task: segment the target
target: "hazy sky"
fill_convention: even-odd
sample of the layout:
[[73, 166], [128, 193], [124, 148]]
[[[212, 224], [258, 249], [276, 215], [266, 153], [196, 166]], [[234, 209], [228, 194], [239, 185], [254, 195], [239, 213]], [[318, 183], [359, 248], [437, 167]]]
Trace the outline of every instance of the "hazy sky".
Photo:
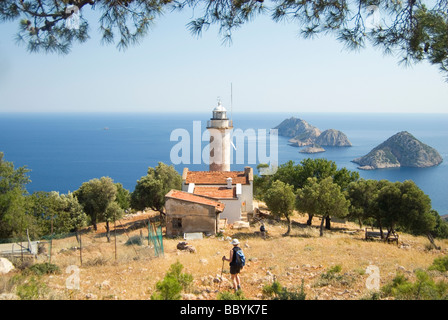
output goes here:
[[275, 23], [267, 17], [259, 17], [234, 32], [233, 45], [223, 46], [216, 29], [210, 29], [199, 38], [193, 37], [186, 28], [192, 13], [188, 11], [182, 14], [168, 14], [158, 20], [154, 28], [141, 44], [121, 52], [112, 45], [101, 45], [96, 26], [92, 22], [90, 32], [91, 38], [87, 43], [75, 45], [68, 56], [49, 54], [29, 54], [25, 47], [16, 45], [14, 39], [18, 22], [0, 25], [0, 111], [39, 112], [43, 111], [178, 112], [208, 112], [215, 107], [218, 95], [226, 108], [230, 103], [230, 84], [233, 83], [233, 112], [262, 112], [266, 111], [305, 112], [448, 112], [448, 84], [436, 66], [424, 63], [408, 68], [398, 65], [398, 58], [384, 57], [380, 51], [371, 49], [358, 52], [345, 51], [342, 44], [331, 38], [304, 40], [297, 36], [298, 27], [293, 24]]

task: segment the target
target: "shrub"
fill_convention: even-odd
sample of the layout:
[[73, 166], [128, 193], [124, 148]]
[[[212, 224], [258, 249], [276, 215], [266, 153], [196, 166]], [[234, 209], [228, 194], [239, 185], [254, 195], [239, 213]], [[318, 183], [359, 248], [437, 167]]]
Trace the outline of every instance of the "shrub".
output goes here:
[[416, 276], [417, 278], [415, 283], [410, 282], [404, 275], [398, 274], [392, 281], [392, 282], [384, 286], [381, 290], [382, 294], [386, 296], [391, 296], [400, 300], [435, 300], [448, 299], [448, 284], [442, 281], [436, 283], [428, 273], [423, 270], [416, 270]]
[[434, 259], [433, 264], [427, 269], [430, 270], [436, 270], [441, 272], [445, 272], [448, 271], [448, 256], [444, 256], [442, 257], [441, 257]]
[[291, 291], [284, 287], [276, 280], [270, 285], [265, 285], [262, 290], [264, 296], [272, 299], [273, 300], [305, 300], [306, 296], [304, 292], [304, 286], [303, 288], [304, 282], [302, 278], [302, 282], [301, 286], [300, 291], [295, 290]]
[[47, 290], [47, 286], [43, 283], [41, 282], [33, 276], [29, 279], [25, 281], [21, 284], [17, 286], [16, 293], [22, 300], [35, 300], [40, 298], [45, 294]]
[[157, 292], [152, 295], [151, 298], [153, 300], [180, 300], [182, 290], [187, 291], [193, 280], [192, 274], [182, 273], [183, 265], [177, 261], [176, 263], [171, 265], [169, 270], [166, 274], [163, 280], [157, 282], [156, 287]]
[[217, 300], [246, 300], [246, 299], [243, 292], [240, 290], [238, 290], [234, 293], [227, 291], [222, 292], [217, 295]]
[[335, 265], [326, 272], [322, 274], [321, 273], [320, 279], [316, 282], [315, 286], [322, 287], [322, 286], [326, 286], [330, 284], [334, 284], [338, 283], [342, 285], [347, 286], [351, 284], [354, 280], [353, 277], [348, 274], [340, 274], [341, 270], [342, 272], [342, 267], [339, 265]]
[[60, 269], [57, 265], [49, 263], [41, 263], [39, 264], [35, 264], [28, 268], [26, 272], [26, 273], [30, 273], [39, 276], [47, 274], [58, 274], [60, 273]]
[[143, 245], [142, 237], [138, 236], [140, 235], [134, 235], [136, 236], [132, 236], [126, 241], [125, 245], [139, 245], [139, 246]]

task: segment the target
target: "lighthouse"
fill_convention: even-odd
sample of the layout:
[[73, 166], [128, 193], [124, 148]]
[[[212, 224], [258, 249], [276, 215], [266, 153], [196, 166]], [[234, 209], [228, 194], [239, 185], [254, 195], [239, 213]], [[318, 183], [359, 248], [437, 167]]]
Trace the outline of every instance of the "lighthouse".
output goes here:
[[218, 100], [218, 105], [213, 110], [211, 119], [207, 123], [207, 128], [210, 133], [210, 156], [209, 171], [230, 171], [230, 158], [231, 134], [233, 127], [232, 120], [227, 119], [227, 111], [222, 105], [220, 100]]

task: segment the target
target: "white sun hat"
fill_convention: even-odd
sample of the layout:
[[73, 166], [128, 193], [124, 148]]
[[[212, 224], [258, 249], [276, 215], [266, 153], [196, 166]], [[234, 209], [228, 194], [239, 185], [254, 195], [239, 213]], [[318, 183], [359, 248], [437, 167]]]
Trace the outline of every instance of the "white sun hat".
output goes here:
[[231, 242], [232, 245], [238, 245], [239, 243], [238, 239], [233, 239]]

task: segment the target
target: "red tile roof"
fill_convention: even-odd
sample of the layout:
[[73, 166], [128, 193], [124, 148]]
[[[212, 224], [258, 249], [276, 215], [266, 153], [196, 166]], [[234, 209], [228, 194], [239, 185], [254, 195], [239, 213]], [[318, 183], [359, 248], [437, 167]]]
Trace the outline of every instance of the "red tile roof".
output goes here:
[[222, 203], [216, 200], [211, 199], [186, 192], [178, 190], [172, 189], [165, 196], [165, 197], [170, 198], [192, 202], [206, 205], [215, 207], [217, 211], [223, 212], [222, 211], [224, 210], [225, 204]]
[[187, 171], [185, 184], [193, 183], [201, 185], [207, 185], [205, 184], [216, 185], [227, 185], [227, 178], [232, 178], [232, 184], [250, 184], [248, 177], [244, 171]]
[[235, 187], [228, 189], [230, 188], [224, 187], [219, 187], [199, 186], [195, 186], [194, 190], [194, 194], [205, 196], [218, 199], [232, 199], [236, 198], [236, 189]]

